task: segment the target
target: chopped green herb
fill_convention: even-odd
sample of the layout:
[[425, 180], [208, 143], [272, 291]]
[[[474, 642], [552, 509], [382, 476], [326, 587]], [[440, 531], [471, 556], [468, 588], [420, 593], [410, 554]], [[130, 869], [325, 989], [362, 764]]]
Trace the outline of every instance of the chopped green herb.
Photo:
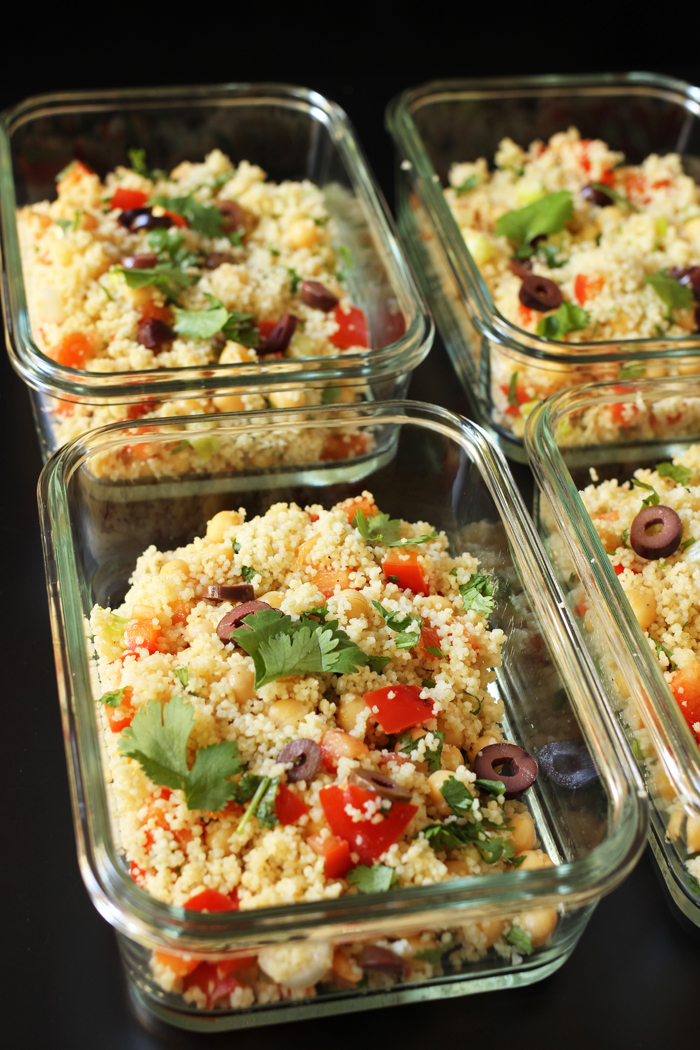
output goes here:
[[594, 182], [590, 185], [595, 189], [603, 193], [610, 198], [616, 203], [624, 207], [633, 212], [639, 212], [642, 210], [635, 205], [620, 193], [604, 183]]
[[147, 241], [150, 248], [159, 255], [166, 253], [173, 262], [181, 263], [184, 256], [190, 257], [192, 253], [181, 253], [185, 238], [184, 232], [176, 226], [166, 228], [158, 227], [147, 232]]
[[[464, 611], [472, 610], [487, 615], [493, 611], [495, 603], [494, 595], [495, 580], [493, 576], [478, 572], [472, 575], [466, 583], [459, 586]], [[458, 576], [457, 568], [452, 568], [450, 575]]]
[[191, 443], [186, 439], [184, 439], [175, 446], [170, 450], [170, 454], [173, 454], [181, 452], [192, 447]]
[[257, 348], [260, 339], [254, 316], [240, 311], [231, 311], [223, 328], [223, 333], [227, 339], [237, 342], [249, 348]]
[[201, 204], [191, 193], [186, 196], [180, 197], [156, 196], [149, 201], [149, 205], [158, 205], [185, 218], [190, 228], [208, 237], [214, 238], [222, 235], [222, 215], [218, 207]]
[[325, 227], [329, 220], [329, 215], [324, 217], [313, 217], [312, 220], [315, 225], [319, 227]]
[[183, 688], [187, 688], [188, 684], [188, 667], [181, 667], [179, 668], [175, 668], [173, 671], [174, 676], [179, 680]]
[[347, 879], [362, 893], [386, 892], [390, 889], [396, 876], [395, 868], [380, 864], [375, 864], [371, 866], [359, 865], [348, 872]]
[[335, 403], [341, 397], [341, 391], [339, 387], [331, 387], [323, 389], [321, 397], [322, 404], [326, 405]]
[[590, 322], [590, 313], [579, 306], [568, 301], [563, 301], [556, 312], [541, 319], [537, 326], [537, 334], [552, 340], [562, 340], [568, 332], [586, 329]]
[[255, 669], [255, 688], [291, 674], [332, 672], [339, 675], [353, 673], [368, 663], [368, 657], [338, 626], [337, 620], [323, 623], [302, 616], [297, 621], [273, 608], [250, 614], [243, 619], [242, 626], [232, 631], [230, 636], [253, 658]]
[[513, 926], [507, 935], [505, 939], [509, 943], [522, 955], [528, 955], [532, 953], [533, 947], [531, 938], [528, 933], [517, 926]]
[[691, 875], [686, 869], [685, 875], [687, 884], [693, 893], [700, 896], [700, 882]]
[[183, 289], [196, 282], [197, 276], [185, 272], [178, 267], [169, 263], [158, 263], [154, 268], [140, 269], [127, 269], [123, 267], [114, 267], [115, 272], [120, 273], [125, 279], [127, 286], [131, 288], [139, 288], [149, 286], [156, 286], [161, 287], [169, 299], [177, 299]]
[[400, 580], [401, 579], [397, 576], [389, 574], [387, 577], [388, 582], [396, 584], [399, 584]]
[[288, 267], [287, 271], [289, 275], [292, 293], [295, 294], [297, 291], [302, 279], [294, 268]]
[[244, 241], [243, 239], [244, 235], [242, 231], [238, 230], [233, 230], [227, 234], [230, 243], [235, 247], [244, 247]]
[[313, 607], [304, 613], [304, 615], [310, 618], [317, 618], [325, 622], [328, 612], [327, 604], [324, 605]]
[[185, 310], [174, 307], [175, 320], [174, 328], [179, 334], [187, 337], [205, 339], [210, 338], [224, 327], [230, 315], [228, 310], [214, 296], [206, 294], [210, 304], [209, 308], [202, 310]]
[[620, 367], [618, 375], [618, 380], [632, 380], [643, 377], [646, 373], [646, 367], [643, 365], [630, 365]]
[[426, 678], [422, 680], [422, 684], [423, 688], [434, 688], [436, 683], [430, 679]]
[[[412, 649], [418, 644], [422, 627], [422, 617], [412, 614], [403, 614], [399, 611], [389, 612], [377, 600], [372, 600], [372, 603], [382, 616], [390, 629], [397, 632], [393, 642], [397, 649]], [[411, 630], [414, 625], [417, 630]]]
[[422, 960], [433, 963], [439, 963], [444, 955], [450, 952], [454, 946], [454, 937], [451, 933], [447, 942], [435, 948], [427, 948], [415, 953], [415, 957]]
[[436, 532], [419, 536], [402, 539], [400, 535], [401, 520], [397, 519], [390, 519], [388, 514], [378, 513], [369, 517], [359, 508], [352, 520], [352, 527], [356, 528], [362, 538], [369, 542], [380, 542], [389, 547], [411, 546], [421, 544], [438, 537]]
[[78, 230], [81, 217], [83, 213], [82, 210], [77, 210], [75, 214], [72, 226], [72, 231], [75, 232]]
[[450, 776], [445, 782], [440, 789], [441, 793], [455, 815], [460, 816], [466, 816], [472, 812], [472, 805], [474, 797], [465, 785], [453, 776]]
[[390, 657], [374, 655], [368, 655], [368, 665], [370, 670], [375, 673], [382, 673], [384, 668], [390, 661]]
[[537, 247], [537, 253], [542, 259], [545, 264], [551, 269], [564, 267], [569, 262], [568, 258], [564, 260], [558, 260], [557, 256], [560, 249], [556, 245], [542, 244]]
[[279, 823], [275, 809], [275, 804], [279, 778], [272, 778], [265, 776], [260, 779], [250, 803], [237, 827], [236, 831], [240, 833], [247, 824], [252, 816], [256, 815], [262, 826], [272, 828]]
[[74, 159], [67, 164], [63, 169], [61, 169], [55, 177], [55, 180], [57, 183], [63, 180], [73, 169], [78, 163], [78, 161]]
[[121, 638], [124, 628], [129, 621], [128, 617], [122, 617], [112, 612], [111, 617], [111, 622], [104, 628], [105, 632], [113, 639], [117, 639]]
[[570, 191], [562, 190], [547, 195], [520, 209], [507, 212], [497, 220], [495, 228], [497, 235], [506, 237], [521, 248], [528, 248], [536, 237], [554, 234], [563, 230], [573, 214], [573, 197]]
[[697, 542], [697, 539], [692, 537], [684, 541], [680, 545], [681, 549], [684, 551]]
[[454, 188], [455, 196], [459, 197], [473, 190], [480, 184], [481, 180], [479, 176], [474, 173], [467, 177], [462, 183], [462, 184]]
[[669, 649], [657, 641], [653, 641], [656, 648], [657, 659], [662, 652], [669, 661], [669, 669], [672, 673], [675, 669], [676, 665], [672, 658], [672, 655]]
[[[426, 742], [422, 756], [419, 760], [427, 763], [431, 773], [437, 772], [441, 767], [441, 759], [445, 736], [444, 732], [437, 730], [431, 730], [430, 735], [437, 739], [437, 743], [429, 747]], [[410, 756], [416, 751], [421, 740], [426, 740], [426, 736], [413, 740], [410, 729], [398, 736], [398, 741], [401, 745], [401, 752]]]
[[352, 254], [349, 248], [345, 245], [339, 245], [336, 250], [348, 272], [352, 268], [353, 264]]
[[632, 481], [633, 487], [637, 487], [650, 492], [650, 495], [643, 500], [642, 507], [653, 506], [658, 505], [660, 501], [658, 494], [652, 486], [634, 477], [633, 476]]
[[483, 860], [487, 863], [492, 864], [501, 859], [511, 862], [514, 857], [515, 851], [515, 847], [511, 840], [496, 838], [483, 840], [474, 843]]
[[678, 309], [690, 309], [694, 303], [692, 287], [681, 285], [678, 280], [672, 277], [663, 270], [655, 274], [645, 276], [645, 282], [651, 285], [666, 307], [665, 319], [670, 321], [672, 311]]
[[477, 706], [473, 713], [477, 714], [480, 712], [482, 704], [482, 699], [474, 696], [472, 694], [466, 693], [465, 695], [469, 696], [472, 699], [477, 703]]
[[98, 283], [101, 289], [110, 301], [115, 301], [114, 298], [110, 293], [107, 288], [98, 281]]
[[123, 699], [129, 687], [124, 687], [119, 689], [105, 693], [99, 698], [98, 703], [103, 703], [113, 708], [118, 707]]
[[59, 225], [64, 234], [68, 232], [71, 228], [73, 224], [72, 220], [64, 219], [57, 219], [55, 224]]
[[622, 530], [621, 537], [623, 546], [629, 548], [629, 528]]
[[133, 171], [145, 178], [151, 179], [151, 175], [146, 163], [146, 151], [142, 148], [134, 148], [127, 151], [131, 166]]
[[275, 256], [275, 257], [280, 255], [280, 250], [269, 244], [268, 249], [271, 255]]
[[676, 465], [671, 462], [663, 462], [656, 465], [656, 471], [660, 476], [672, 478], [677, 484], [687, 486], [692, 476], [692, 471], [687, 467], [680, 465]]
[[477, 778], [475, 784], [482, 790], [496, 797], [505, 793], [506, 789], [505, 784], [499, 780], [490, 780]]
[[446, 659], [445, 655], [438, 647], [434, 646], [424, 646], [425, 650], [427, 653], [435, 658]]
[[138, 761], [148, 778], [155, 784], [184, 792], [188, 809], [204, 809], [218, 812], [230, 800], [235, 797], [235, 785], [228, 779], [241, 771], [242, 765], [236, 741], [225, 741], [198, 749], [193, 766], [189, 769], [187, 759], [187, 742], [194, 724], [194, 708], [180, 696], [175, 696], [166, 704], [151, 700], [137, 712], [129, 727], [124, 730], [118, 744], [121, 753]]
[[241, 574], [246, 582], [250, 584], [256, 575], [262, 576], [259, 570], [249, 566], [243, 565], [241, 569]]
[[515, 371], [511, 375], [509, 382], [507, 398], [508, 404], [513, 407], [519, 408], [520, 403], [517, 394], [517, 383], [519, 372]]
[[240, 553], [241, 547], [239, 543], [233, 538], [231, 541], [233, 548], [235, 554]]

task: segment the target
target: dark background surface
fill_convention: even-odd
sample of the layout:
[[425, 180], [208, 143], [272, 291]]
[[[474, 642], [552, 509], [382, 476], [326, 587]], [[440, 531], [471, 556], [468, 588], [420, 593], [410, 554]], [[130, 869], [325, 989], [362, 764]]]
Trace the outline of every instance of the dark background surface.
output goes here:
[[[35, 490], [41, 464], [26, 391], [3, 355], [0, 365], [0, 423], [3, 453], [3, 499], [0, 517], [0, 650], [3, 670], [1, 780], [6, 817], [0, 839], [1, 1044], [11, 1050], [98, 1050], [213, 1047], [329, 1046], [341, 1050], [368, 1039], [375, 1045], [417, 1050], [428, 1045], [500, 1045], [631, 1050], [697, 1044], [700, 937], [667, 902], [651, 854], [646, 854], [631, 877], [598, 907], [572, 958], [553, 977], [527, 988], [217, 1036], [146, 1032], [131, 1014], [113, 934], [88, 901], [76, 862], [44, 582]], [[700, 82], [697, 15], [669, 8], [670, 21], [641, 26], [639, 10], [623, 4], [594, 10], [580, 4], [565, 23], [560, 12], [506, 3], [477, 15], [463, 5], [444, 4], [425, 9], [360, 4], [340, 9], [272, 5], [247, 16], [232, 7], [208, 8], [202, 19], [194, 6], [153, 10], [119, 7], [83, 13], [76, 5], [44, 11], [17, 4], [5, 21], [0, 79], [0, 105], [5, 108], [36, 92], [159, 84], [278, 80], [310, 86], [340, 103], [348, 111], [388, 201], [393, 201], [391, 144], [382, 127], [385, 104], [401, 89], [435, 77], [646, 69]], [[414, 377], [410, 396], [467, 413], [467, 404], [439, 341]]]

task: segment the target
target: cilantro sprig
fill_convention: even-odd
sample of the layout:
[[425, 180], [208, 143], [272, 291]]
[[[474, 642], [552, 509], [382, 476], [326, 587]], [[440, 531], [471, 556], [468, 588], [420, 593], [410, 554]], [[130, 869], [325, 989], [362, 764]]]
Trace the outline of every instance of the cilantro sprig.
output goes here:
[[303, 616], [297, 621], [275, 609], [265, 609], [244, 617], [241, 627], [231, 631], [230, 637], [253, 658], [255, 670], [255, 689], [283, 677], [296, 674], [329, 672], [340, 675], [353, 673], [368, 663], [369, 658], [334, 621], [322, 623]]
[[422, 618], [414, 614], [404, 614], [397, 610], [392, 612], [383, 607], [380, 602], [372, 599], [372, 604], [382, 616], [387, 626], [397, 633], [393, 640], [397, 649], [412, 649], [418, 644], [422, 627]]
[[390, 519], [389, 515], [382, 512], [368, 516], [359, 508], [352, 520], [351, 524], [367, 542], [377, 542], [389, 547], [396, 547], [416, 545], [424, 543], [437, 537], [437, 532], [434, 531], [430, 534], [424, 534], [418, 537], [401, 538], [400, 533], [401, 520], [397, 519]]
[[115, 272], [120, 273], [125, 279], [127, 286], [131, 288], [140, 288], [148, 286], [156, 286], [162, 288], [168, 299], [176, 300], [184, 289], [197, 281], [197, 276], [189, 273], [173, 263], [159, 262], [154, 268], [132, 269], [118, 266], [114, 268]]
[[118, 707], [124, 698], [127, 692], [129, 687], [123, 687], [119, 689], [105, 693], [99, 698], [98, 703], [103, 703], [113, 708]]
[[678, 485], [687, 486], [692, 476], [692, 471], [688, 468], [682, 465], [677, 465], [670, 462], [663, 462], [656, 465], [655, 469], [659, 476], [672, 478]]
[[187, 310], [175, 308], [175, 329], [179, 334], [193, 338], [209, 339], [221, 331], [227, 338], [253, 348], [259, 344], [259, 334], [253, 315], [237, 311], [228, 311], [221, 301], [205, 292], [209, 305], [205, 310]]
[[472, 805], [474, 797], [466, 786], [453, 776], [448, 778], [441, 788], [441, 794], [456, 816], [466, 816], [472, 812]]
[[642, 507], [654, 506], [659, 504], [660, 500], [659, 496], [653, 486], [640, 480], [633, 476], [632, 481], [633, 487], [637, 487], [647, 491], [651, 494], [645, 498], [642, 503]]
[[481, 179], [477, 174], [473, 173], [466, 178], [460, 185], [454, 188], [455, 197], [459, 197], [473, 190], [481, 183]]
[[[427, 763], [431, 773], [437, 772], [441, 767], [441, 759], [445, 736], [445, 732], [437, 730], [432, 730], [426, 736], [413, 740], [410, 729], [398, 736], [398, 742], [401, 746], [400, 751], [410, 757], [415, 752], [419, 750], [419, 745], [422, 740], [426, 740], [423, 753], [419, 760]], [[426, 738], [429, 734], [436, 742], [429, 745]]]
[[348, 872], [347, 879], [352, 884], [362, 893], [368, 893], [385, 892], [389, 890], [396, 879], [395, 869], [386, 865], [377, 864], [371, 866], [359, 865]]
[[537, 334], [549, 339], [562, 340], [568, 332], [586, 329], [590, 323], [590, 313], [581, 307], [568, 301], [563, 301], [555, 313], [542, 317], [537, 326]]
[[217, 744], [199, 748], [191, 770], [187, 762], [187, 742], [194, 724], [194, 708], [177, 694], [166, 705], [152, 699], [136, 713], [129, 727], [124, 730], [118, 743], [121, 754], [138, 761], [146, 775], [154, 784], [183, 791], [188, 808], [218, 811], [236, 796], [236, 786], [229, 778], [242, 771], [243, 766], [236, 741], [223, 741]]
[[616, 203], [633, 212], [639, 213], [641, 209], [622, 194], [605, 184], [597, 182], [592, 182], [591, 186], [611, 199]]
[[695, 303], [691, 286], [681, 285], [678, 280], [670, 276], [664, 269], [654, 274], [645, 276], [644, 281], [651, 285], [666, 307], [664, 318], [670, 321], [672, 312], [677, 309], [690, 309]]
[[521, 928], [514, 925], [507, 935], [505, 939], [509, 943], [522, 955], [530, 955], [533, 951], [533, 946], [531, 938], [529, 934]]
[[190, 228], [210, 238], [214, 238], [222, 235], [223, 227], [222, 215], [218, 208], [200, 203], [192, 193], [182, 197], [156, 196], [149, 201], [149, 205], [158, 205], [185, 218]]
[[495, 228], [496, 234], [505, 237], [516, 244], [518, 257], [522, 257], [533, 254], [532, 242], [538, 237], [557, 233], [564, 229], [567, 222], [573, 217], [573, 197], [571, 191], [561, 190], [549, 194], [520, 209], [507, 212], [497, 220]]
[[[466, 583], [459, 586], [464, 612], [472, 609], [487, 616], [493, 611], [495, 603], [494, 595], [495, 581], [493, 576], [479, 572], [471, 575]], [[449, 573], [457, 578], [458, 572], [456, 567]]]

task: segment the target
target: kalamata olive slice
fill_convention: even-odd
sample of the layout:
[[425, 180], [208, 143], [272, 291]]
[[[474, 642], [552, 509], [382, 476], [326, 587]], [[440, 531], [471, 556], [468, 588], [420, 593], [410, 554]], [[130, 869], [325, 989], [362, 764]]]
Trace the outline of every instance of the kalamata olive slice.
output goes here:
[[154, 253], [143, 253], [125, 257], [122, 259], [121, 264], [124, 268], [131, 269], [151, 269], [157, 265], [158, 261], [158, 256]]
[[700, 299], [700, 266], [693, 266], [689, 267], [672, 267], [669, 271], [669, 275], [677, 280], [682, 285], [690, 287], [696, 299]]
[[[538, 769], [535, 759], [521, 747], [510, 743], [499, 743], [490, 745], [478, 752], [474, 760], [473, 769], [478, 779], [499, 780], [506, 786], [505, 799], [515, 798], [530, 787], [537, 777]], [[504, 768], [509, 769], [508, 773], [498, 771]]]
[[519, 294], [520, 302], [528, 308], [543, 312], [555, 309], [562, 303], [563, 296], [559, 286], [552, 280], [532, 274], [526, 274], [523, 278]]
[[373, 791], [382, 797], [397, 802], [409, 802], [411, 798], [411, 793], [387, 776], [372, 769], [356, 768], [350, 773], [349, 782], [365, 789]]
[[532, 269], [532, 261], [529, 259], [520, 259], [512, 258], [509, 263], [508, 266], [512, 273], [519, 277], [523, 278], [529, 275]]
[[594, 763], [585, 745], [581, 742], [569, 740], [549, 742], [539, 749], [538, 756], [539, 769], [545, 778], [560, 787], [571, 791], [587, 787], [597, 779], [598, 773]]
[[357, 960], [360, 966], [364, 969], [378, 971], [397, 977], [402, 976], [404, 971], [404, 962], [395, 952], [377, 945], [364, 945]]
[[602, 190], [590, 184], [586, 184], [580, 191], [583, 198], [591, 204], [601, 207], [605, 207], [614, 204], [614, 199]]
[[231, 253], [227, 252], [211, 252], [206, 258], [204, 262], [205, 269], [213, 270], [226, 263], [234, 263], [237, 261], [235, 256]]
[[321, 768], [322, 762], [322, 754], [320, 746], [310, 739], [302, 738], [293, 741], [283, 747], [277, 757], [277, 763], [294, 763], [293, 767], [286, 772], [287, 779], [292, 782], [303, 780], [309, 782], [314, 778]]
[[320, 282], [313, 280], [302, 280], [300, 296], [303, 303], [308, 306], [326, 312], [332, 310], [338, 305], [339, 301], [335, 295]]
[[217, 635], [225, 642], [231, 641], [231, 632], [239, 626], [241, 621], [248, 615], [253, 614], [265, 609], [269, 609], [272, 607], [265, 602], [253, 600], [240, 605], [224, 615], [217, 626]]
[[220, 211], [222, 219], [222, 231], [227, 234], [236, 231], [245, 232], [245, 214], [244, 210], [235, 200], [225, 199], [216, 202], [216, 206]]
[[151, 215], [153, 209], [149, 207], [141, 207], [122, 211], [117, 220], [119, 224], [128, 229], [132, 229], [132, 224], [137, 217], [143, 215]]
[[208, 600], [217, 601], [228, 601], [249, 602], [254, 600], [255, 591], [253, 586], [249, 584], [241, 584], [237, 585], [212, 585], [208, 587], [206, 596]]
[[136, 341], [147, 348], [152, 350], [157, 353], [162, 349], [163, 345], [171, 342], [175, 337], [174, 331], [164, 322], [157, 318], [149, 318], [138, 322]]
[[[655, 560], [672, 555], [678, 548], [682, 535], [682, 523], [676, 512], [669, 507], [662, 505], [643, 507], [632, 522], [629, 535], [630, 545], [639, 556], [649, 560]], [[648, 531], [651, 527], [661, 525], [660, 530], [654, 534]]]
[[154, 216], [151, 209], [143, 209], [142, 213], [135, 216], [130, 225], [131, 232], [134, 232], [140, 229], [169, 228], [174, 224], [172, 219], [168, 215]]
[[276, 353], [284, 353], [288, 346], [294, 333], [298, 320], [296, 316], [291, 314], [285, 313], [272, 330], [266, 339], [261, 339], [256, 350], [259, 355], [264, 355]]

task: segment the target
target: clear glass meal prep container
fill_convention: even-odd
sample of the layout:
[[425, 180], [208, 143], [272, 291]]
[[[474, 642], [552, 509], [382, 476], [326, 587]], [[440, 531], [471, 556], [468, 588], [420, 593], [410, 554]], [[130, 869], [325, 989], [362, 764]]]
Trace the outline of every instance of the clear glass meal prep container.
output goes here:
[[[630, 606], [578, 492], [591, 483], [591, 466], [601, 481], [611, 478], [629, 480], [634, 470], [666, 461], [700, 441], [700, 378], [690, 376], [619, 384], [599, 383], [568, 390], [548, 399], [531, 413], [525, 436], [526, 448], [539, 490], [535, 495], [535, 521], [569, 606], [579, 612], [582, 638], [598, 668], [609, 705], [617, 712], [630, 738], [650, 796], [651, 846], [672, 897], [686, 916], [700, 926], [700, 886], [684, 865], [691, 855], [684, 840], [684, 820], [700, 820], [700, 750], [664, 678], [654, 654]], [[608, 442], [603, 432], [586, 444], [566, 445], [586, 413], [603, 409], [626, 416], [630, 437]], [[658, 422], [670, 408], [678, 415], [682, 407], [688, 411], [665, 435]], [[648, 420], [657, 421], [655, 437], [649, 433]]]
[[[132, 997], [141, 1011], [183, 1027], [210, 1031], [522, 985], [542, 978], [560, 966], [574, 948], [599, 897], [617, 885], [633, 867], [644, 844], [647, 827], [644, 787], [617, 721], [606, 714], [601, 686], [502, 455], [480, 428], [441, 409], [410, 401], [332, 409], [330, 415], [296, 412], [219, 416], [214, 432], [254, 432], [282, 427], [352, 426], [371, 432], [373, 452], [343, 468], [333, 464], [242, 470], [225, 479], [151, 478], [128, 484], [100, 479], [93, 463], [109, 448], [133, 441], [174, 442], [183, 434], [182, 420], [149, 425], [136, 439], [120, 424], [100, 429], [64, 447], [44, 468], [39, 489], [54, 644], [81, 874], [96, 908], [117, 930]], [[85, 624], [94, 602], [113, 607], [122, 600], [136, 558], [151, 542], [166, 550], [200, 535], [208, 518], [221, 509], [245, 505], [250, 517], [278, 501], [332, 505], [369, 487], [383, 510], [409, 520], [424, 520], [447, 532], [452, 552], [471, 550], [504, 581], [491, 623], [506, 631], [503, 660], [491, 689], [505, 701], [505, 734], [535, 755], [546, 740], [575, 739], [588, 749], [600, 775], [588, 787], [570, 792], [541, 776], [527, 797], [543, 848], [557, 864], [553, 868], [482, 876], [392, 892], [226, 914], [197, 914], [157, 902], [134, 884], [116, 846], [111, 829]], [[560, 915], [552, 938], [530, 956], [505, 959], [491, 951], [478, 961], [430, 978], [360, 991], [328, 988], [315, 998], [270, 1003], [245, 1010], [198, 1011], [156, 986], [148, 966], [151, 949], [250, 954], [262, 945], [302, 938], [342, 943], [517, 914], [526, 905], [557, 907]]]
[[554, 133], [576, 125], [583, 138], [601, 138], [614, 150], [623, 150], [629, 163], [638, 163], [651, 153], [681, 153], [685, 172], [700, 182], [700, 89], [677, 80], [646, 73], [627, 73], [434, 81], [402, 93], [388, 107], [386, 120], [396, 148], [397, 210], [399, 228], [455, 368], [470, 400], [474, 416], [495, 438], [509, 457], [525, 462], [523, 443], [524, 417], [535, 401], [509, 415], [502, 409], [511, 376], [525, 368], [543, 397], [567, 386], [619, 377], [672, 374], [683, 369], [700, 371], [700, 333], [671, 339], [640, 339], [561, 344], [527, 332], [509, 322], [497, 310], [442, 192], [452, 163], [486, 158], [491, 165], [499, 141], [507, 135], [526, 148], [536, 137], [545, 141]]
[[[393, 222], [344, 111], [317, 93], [303, 88], [275, 84], [235, 85], [136, 89], [36, 96], [5, 112], [0, 120], [0, 221], [2, 228], [2, 291], [8, 351], [13, 365], [29, 386], [42, 451], [46, 458], [57, 449], [55, 401], [124, 406], [139, 406], [146, 402], [236, 394], [260, 394], [314, 387], [324, 400], [379, 400], [405, 395], [412, 371], [432, 345], [433, 325], [395, 236]], [[184, 159], [199, 161], [213, 148], [224, 150], [235, 164], [244, 159], [259, 164], [273, 181], [310, 179], [321, 187], [339, 230], [338, 242], [350, 248], [352, 263], [346, 282], [350, 298], [367, 316], [371, 351], [303, 359], [263, 360], [254, 364], [231, 364], [106, 374], [80, 370], [59, 364], [40, 352], [31, 334], [16, 220], [17, 207], [55, 197], [55, 175], [72, 159], [80, 158], [102, 177], [117, 165], [128, 163], [127, 149], [145, 147], [149, 163], [168, 171]]]

